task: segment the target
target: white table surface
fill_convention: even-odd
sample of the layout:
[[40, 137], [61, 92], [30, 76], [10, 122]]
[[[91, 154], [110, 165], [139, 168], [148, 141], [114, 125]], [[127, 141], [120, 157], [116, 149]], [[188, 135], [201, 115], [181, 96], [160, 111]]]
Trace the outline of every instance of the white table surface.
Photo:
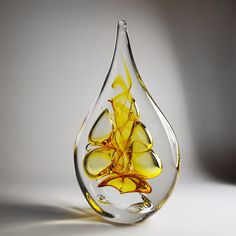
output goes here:
[[115, 236], [126, 235], [134, 235], [138, 236], [145, 235], [158, 235], [162, 236], [177, 235], [183, 236], [187, 235], [196, 236], [202, 235], [213, 236], [221, 235], [236, 236], [236, 186], [211, 182], [202, 183], [198, 182], [191, 185], [179, 183], [175, 191], [166, 204], [160, 211], [142, 223], [128, 226], [116, 225], [106, 222], [96, 215], [88, 206], [78, 188], [69, 186], [66, 188], [59, 188], [53, 187], [46, 189], [45, 187], [39, 188], [15, 187], [1, 194], [0, 213], [0, 235], [15, 235], [19, 236], [36, 235], [69, 235], [100, 235], [104, 236], [109, 235]]

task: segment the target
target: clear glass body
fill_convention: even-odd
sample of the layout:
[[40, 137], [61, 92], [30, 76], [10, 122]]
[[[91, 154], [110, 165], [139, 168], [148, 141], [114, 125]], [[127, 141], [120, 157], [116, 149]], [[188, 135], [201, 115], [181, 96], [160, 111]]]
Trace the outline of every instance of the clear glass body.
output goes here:
[[172, 191], [174, 185], [179, 172], [180, 158], [178, 144], [174, 133], [169, 123], [152, 98], [140, 77], [132, 54], [127, 32], [127, 27], [125, 21], [118, 21], [116, 42], [114, 53], [110, 68], [100, 93], [95, 103], [86, 118], [80, 130], [75, 144], [74, 153], [74, 160], [77, 178], [80, 186], [85, 197], [92, 208], [101, 216], [107, 220], [112, 222], [128, 224], [140, 221], [146, 218], [161, 208]]

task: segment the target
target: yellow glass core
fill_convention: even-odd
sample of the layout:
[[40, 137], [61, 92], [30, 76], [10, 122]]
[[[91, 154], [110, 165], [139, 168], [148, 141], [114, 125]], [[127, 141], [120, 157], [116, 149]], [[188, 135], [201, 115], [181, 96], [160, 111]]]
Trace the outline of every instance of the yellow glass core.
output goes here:
[[162, 171], [162, 162], [156, 153], [152, 150], [153, 142], [151, 135], [143, 123], [139, 120], [140, 118], [138, 107], [131, 93], [132, 79], [126, 64], [124, 61], [124, 67], [126, 74], [126, 80], [123, 79], [121, 75], [116, 76], [116, 77], [112, 84], [112, 89], [119, 89], [120, 91], [117, 95], [108, 101], [111, 103], [112, 111], [105, 109], [100, 115], [93, 126], [89, 134], [88, 140], [89, 144], [92, 148], [84, 157], [84, 168], [88, 177], [95, 180], [101, 180], [97, 186], [100, 187], [110, 186], [115, 188], [122, 193], [138, 192], [141, 193], [149, 193], [153, 190], [151, 186], [147, 181], [147, 179], [154, 178], [160, 175]]

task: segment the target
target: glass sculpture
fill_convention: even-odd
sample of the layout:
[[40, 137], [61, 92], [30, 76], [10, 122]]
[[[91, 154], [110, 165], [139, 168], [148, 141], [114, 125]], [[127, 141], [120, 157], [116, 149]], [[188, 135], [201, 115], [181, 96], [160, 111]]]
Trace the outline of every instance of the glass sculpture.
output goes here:
[[125, 21], [119, 21], [118, 24], [115, 48], [111, 65], [109, 71], [99, 95], [95, 103], [86, 118], [79, 132], [74, 149], [74, 160], [77, 178], [82, 191], [90, 206], [100, 215], [107, 220], [112, 222], [128, 224], [140, 221], [146, 218], [161, 208], [171, 193], [179, 172], [180, 160], [179, 147], [174, 133], [169, 123], [152, 98], [140, 77], [132, 54], [127, 32], [127, 27]]

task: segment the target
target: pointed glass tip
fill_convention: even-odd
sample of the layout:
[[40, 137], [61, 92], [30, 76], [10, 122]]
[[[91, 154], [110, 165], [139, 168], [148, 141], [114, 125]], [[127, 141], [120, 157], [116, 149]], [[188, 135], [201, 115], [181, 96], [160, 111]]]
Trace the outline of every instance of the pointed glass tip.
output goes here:
[[122, 28], [126, 29], [127, 27], [126, 21], [124, 20], [119, 20], [118, 23], [118, 27], [121, 28]]
[[[117, 52], [129, 50], [128, 48], [127, 50], [127, 45], [129, 45], [129, 42], [127, 29], [127, 25], [125, 20], [119, 20], [117, 26], [116, 43], [114, 54], [114, 57], [117, 53]], [[129, 56], [129, 53], [128, 54]]]

